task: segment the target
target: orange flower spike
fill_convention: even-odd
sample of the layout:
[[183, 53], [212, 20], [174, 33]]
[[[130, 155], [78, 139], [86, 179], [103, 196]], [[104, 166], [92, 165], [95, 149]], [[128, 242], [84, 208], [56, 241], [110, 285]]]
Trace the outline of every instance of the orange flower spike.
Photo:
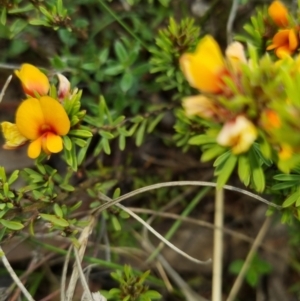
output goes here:
[[40, 154], [42, 150], [47, 154], [56, 153], [60, 152], [63, 148], [63, 142], [61, 137], [67, 134], [70, 129], [70, 121], [62, 105], [56, 100], [48, 96], [44, 96], [39, 99], [33, 98], [28, 99], [21, 103], [16, 114], [16, 124], [19, 132], [31, 142], [28, 149], [28, 156], [33, 159], [37, 158]]
[[48, 91], [49, 91], [50, 87], [49, 81], [45, 74], [40, 71], [39, 69], [34, 66], [30, 64], [23, 64], [20, 70], [15, 70], [15, 72], [16, 76], [20, 79], [24, 92], [29, 95], [35, 97], [35, 93], [33, 92], [36, 92], [41, 96], [47, 95]]
[[268, 11], [269, 14], [272, 19], [277, 26], [281, 27], [285, 27], [287, 26], [289, 22], [288, 18], [289, 14], [287, 8], [279, 1], [273, 1], [271, 5], [269, 6]]
[[193, 53], [187, 53], [182, 55], [180, 59], [180, 64], [183, 72], [186, 78], [191, 86], [204, 92], [211, 93], [218, 93], [222, 91], [222, 82], [221, 78], [227, 70], [221, 51], [218, 44], [212, 37], [208, 35], [203, 38], [198, 44], [196, 51]]

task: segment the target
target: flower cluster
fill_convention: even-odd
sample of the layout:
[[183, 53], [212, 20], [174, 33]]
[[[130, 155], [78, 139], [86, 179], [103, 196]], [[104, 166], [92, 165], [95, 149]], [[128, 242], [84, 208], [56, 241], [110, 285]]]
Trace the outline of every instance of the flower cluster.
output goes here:
[[20, 105], [17, 110], [15, 123], [5, 122], [1, 123], [2, 130], [6, 141], [4, 145], [4, 149], [15, 149], [23, 145], [29, 141], [28, 156], [33, 159], [38, 157], [42, 151], [48, 155], [62, 151], [63, 147], [63, 136], [67, 135], [70, 130], [71, 125], [69, 117], [63, 105], [63, 100], [70, 95], [70, 85], [67, 79], [63, 75], [58, 75], [59, 81], [58, 95], [57, 99], [49, 95], [50, 85], [49, 81], [45, 74], [33, 65], [27, 64], [23, 64], [20, 69], [15, 71], [16, 76], [20, 79], [23, 89], [27, 97]]
[[275, 53], [278, 58], [282, 58], [287, 55], [291, 55], [295, 53], [298, 48], [299, 44], [299, 37], [300, 27], [289, 13], [286, 7], [279, 1], [274, 1], [269, 7], [268, 11], [269, 15], [273, 22], [276, 27], [276, 32], [273, 38], [271, 44], [267, 48], [267, 50], [275, 50]]
[[228, 88], [227, 81], [229, 80], [237, 87], [241, 86], [242, 65], [247, 63], [243, 48], [243, 46], [236, 41], [227, 47], [225, 60], [223, 57], [220, 49], [216, 41], [210, 36], [205, 36], [199, 43], [195, 52], [185, 54], [181, 57], [180, 62], [183, 71], [190, 85], [205, 94], [184, 98], [183, 103], [187, 116], [197, 115], [203, 118], [224, 124], [216, 140], [220, 145], [231, 148], [233, 153], [238, 154], [247, 151], [253, 143], [257, 137], [257, 132], [256, 128], [245, 113], [241, 110], [240, 112], [233, 112], [222, 104], [219, 100], [220, 97], [225, 97], [229, 99], [233, 97], [232, 91]]
[[[250, 46], [249, 51], [252, 55], [248, 61], [244, 53], [242, 44], [234, 42], [227, 47], [224, 58], [216, 41], [210, 36], [205, 36], [199, 43], [194, 53], [187, 53], [182, 55], [180, 62], [183, 73], [191, 86], [199, 90], [200, 94], [183, 98], [183, 106], [186, 116], [202, 125], [201, 132], [204, 128], [206, 140], [202, 136], [197, 139], [192, 140], [193, 144], [206, 145], [205, 150], [212, 148], [209, 158], [222, 154], [222, 149], [218, 148], [213, 149], [213, 142], [231, 152], [235, 156], [249, 152], [256, 143], [254, 155], [259, 152], [265, 159], [274, 161], [280, 169], [286, 172], [300, 163], [300, 135], [295, 135], [295, 132], [300, 132], [300, 103], [299, 99], [300, 89], [300, 55], [294, 58], [284, 54], [282, 59], [274, 62], [268, 54], [259, 59], [254, 48]], [[277, 23], [283, 26], [289, 23], [275, 16], [273, 9], [279, 3], [275, 2], [271, 6], [269, 12]], [[283, 49], [276, 49], [282, 54]]]

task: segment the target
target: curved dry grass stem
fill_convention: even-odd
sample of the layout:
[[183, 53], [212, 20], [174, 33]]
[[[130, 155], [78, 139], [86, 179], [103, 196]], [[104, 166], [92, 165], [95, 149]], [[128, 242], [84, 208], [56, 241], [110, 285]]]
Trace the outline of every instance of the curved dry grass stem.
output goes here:
[[61, 285], [60, 292], [61, 300], [59, 301], [65, 301], [66, 291], [66, 281], [68, 266], [72, 249], [73, 249], [73, 245], [71, 245], [68, 251], [64, 262], [62, 274], [61, 281]]
[[[158, 238], [176, 252], [186, 258], [198, 264], [208, 264], [212, 261], [209, 259], [205, 261], [201, 261], [187, 254], [175, 246], [167, 240], [160, 234], [149, 225], [142, 219], [140, 217], [124, 206], [120, 204], [115, 204], [116, 206], [120, 208], [138, 221]], [[106, 201], [110, 203], [114, 201], [110, 198], [101, 193], [99, 193], [99, 198]]]
[[20, 280], [14, 271], [6, 257], [4, 252], [0, 245], [0, 256], [3, 264], [10, 275], [11, 277], [27, 299], [29, 301], [35, 301], [31, 295]]
[[5, 92], [8, 86], [11, 81], [12, 77], [12, 75], [10, 75], [7, 79], [1, 91], [0, 96], [0, 103], [1, 103], [3, 98], [5, 94]]
[[82, 269], [81, 262], [82, 258], [80, 258], [78, 250], [75, 247], [74, 249], [74, 253], [76, 261], [77, 267], [79, 274], [82, 286], [84, 290], [85, 297], [92, 301], [93, 299], [93, 297], [90, 290], [88, 285], [84, 274]]
[[[88, 225], [84, 228], [78, 240], [80, 247], [78, 253], [80, 263], [81, 262], [83, 258], [87, 246], [88, 240], [88, 238], [93, 229], [95, 222], [95, 217], [93, 216], [92, 215]], [[74, 265], [68, 288], [66, 294], [66, 300], [68, 301], [72, 301], [75, 289], [79, 274], [79, 270], [78, 265], [77, 263], [76, 265]]]
[[239, 3], [239, 0], [232, 0], [232, 4], [230, 12], [227, 23], [226, 28], [227, 38], [227, 42], [228, 46], [231, 42], [232, 43], [233, 38], [232, 37], [233, 35], [232, 30], [234, 21], [236, 17], [238, 7]]
[[[119, 203], [124, 200], [139, 194], [152, 190], [158, 189], [163, 187], [184, 186], [205, 186], [216, 187], [217, 185], [216, 183], [203, 181], [176, 181], [172, 182], [167, 182], [150, 185], [142, 188], [137, 189], [122, 196], [118, 198], [100, 206], [91, 211], [95, 214], [99, 213], [105, 210], [110, 207]], [[277, 209], [281, 209], [282, 207], [272, 203], [261, 197], [260, 196], [243, 189], [238, 188], [230, 185], [224, 185], [222, 189], [234, 191], [250, 196], [252, 198], [259, 200], [259, 201]]]

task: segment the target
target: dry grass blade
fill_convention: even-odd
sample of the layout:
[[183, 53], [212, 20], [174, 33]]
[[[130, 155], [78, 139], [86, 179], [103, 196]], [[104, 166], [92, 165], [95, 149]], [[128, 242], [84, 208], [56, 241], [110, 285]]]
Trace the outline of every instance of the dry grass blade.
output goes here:
[[[81, 262], [83, 258], [87, 246], [88, 240], [88, 238], [93, 229], [95, 222], [95, 217], [93, 216], [92, 215], [89, 224], [83, 230], [78, 240], [80, 245], [79, 251], [78, 252], [79, 262]], [[79, 275], [79, 273], [78, 264], [75, 264], [73, 268], [72, 274], [70, 280], [68, 288], [66, 295], [66, 300], [68, 301], [72, 301], [76, 285]]]
[[3, 264], [7, 270], [11, 277], [27, 299], [29, 301], [34, 301], [33, 297], [30, 294], [18, 277], [12, 268], [9, 262], [6, 257], [4, 252], [0, 245], [0, 254], [2, 261]]
[[[117, 206], [134, 218], [139, 222], [151, 232], [164, 243], [170, 247], [172, 249], [179, 254], [192, 261], [198, 264], [208, 264], [211, 262], [211, 258], [205, 261], [201, 261], [195, 258], [190, 256], [175, 246], [167, 240], [160, 234], [149, 225], [142, 219], [137, 215], [127, 208], [122, 205], [117, 203], [118, 204], [114, 204]], [[99, 198], [104, 200], [108, 202], [112, 202], [113, 200], [104, 195], [100, 193]]]
[[10, 75], [7, 79], [1, 91], [0, 96], [0, 103], [1, 103], [3, 98], [5, 94], [5, 92], [12, 78], [12, 75]]

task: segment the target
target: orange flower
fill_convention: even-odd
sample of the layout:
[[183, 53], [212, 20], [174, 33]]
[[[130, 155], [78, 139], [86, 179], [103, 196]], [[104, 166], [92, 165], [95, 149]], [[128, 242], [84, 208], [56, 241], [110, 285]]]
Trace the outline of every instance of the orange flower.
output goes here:
[[[30, 98], [22, 102], [17, 111], [16, 116], [16, 126], [20, 135], [31, 141], [28, 150], [28, 156], [33, 159], [38, 157], [43, 149], [46, 154], [57, 153], [63, 149], [63, 142], [61, 137], [67, 134], [70, 129], [70, 121], [62, 105], [56, 100], [48, 96], [42, 96], [39, 100], [35, 98]], [[8, 140], [7, 144], [9, 144]]]
[[258, 134], [256, 128], [251, 121], [250, 121], [244, 116], [240, 115], [234, 120], [228, 122], [224, 125], [217, 138], [217, 141], [221, 146], [230, 147], [233, 154], [239, 154], [245, 152], [249, 149], [256, 139]]
[[267, 47], [267, 50], [270, 50], [275, 49], [275, 53], [279, 58], [283, 58], [284, 56], [293, 54], [297, 48], [299, 44], [299, 40], [296, 33], [295, 29], [284, 29], [275, 34], [274, 38], [273, 36], [272, 44]]
[[240, 60], [241, 56], [240, 52], [241, 48], [236, 46], [231, 48], [229, 53], [231, 57], [228, 57], [228, 62], [223, 57], [219, 46], [212, 36], [206, 35], [199, 43], [194, 53], [187, 53], [182, 55], [180, 59], [180, 65], [185, 76], [191, 86], [204, 92], [216, 94], [223, 91], [224, 87], [223, 77], [230, 74], [231, 64], [232, 63], [231, 58], [236, 62]]
[[278, 113], [273, 110], [267, 109], [269, 110], [264, 111], [261, 118], [263, 127], [267, 130], [271, 130], [280, 128], [282, 123], [281, 120], [281, 119], [278, 114]]
[[45, 74], [40, 71], [39, 69], [34, 66], [30, 64], [23, 64], [20, 70], [16, 70], [15, 73], [17, 77], [21, 80], [21, 83], [25, 93], [31, 96], [36, 97], [35, 92], [39, 94], [41, 96], [47, 95], [48, 92], [50, 88], [50, 85], [48, 79]]
[[268, 11], [269, 14], [272, 19], [276, 25], [282, 28], [287, 26], [289, 22], [288, 18], [289, 16], [287, 8], [279, 1], [273, 1], [271, 5], [269, 6]]

